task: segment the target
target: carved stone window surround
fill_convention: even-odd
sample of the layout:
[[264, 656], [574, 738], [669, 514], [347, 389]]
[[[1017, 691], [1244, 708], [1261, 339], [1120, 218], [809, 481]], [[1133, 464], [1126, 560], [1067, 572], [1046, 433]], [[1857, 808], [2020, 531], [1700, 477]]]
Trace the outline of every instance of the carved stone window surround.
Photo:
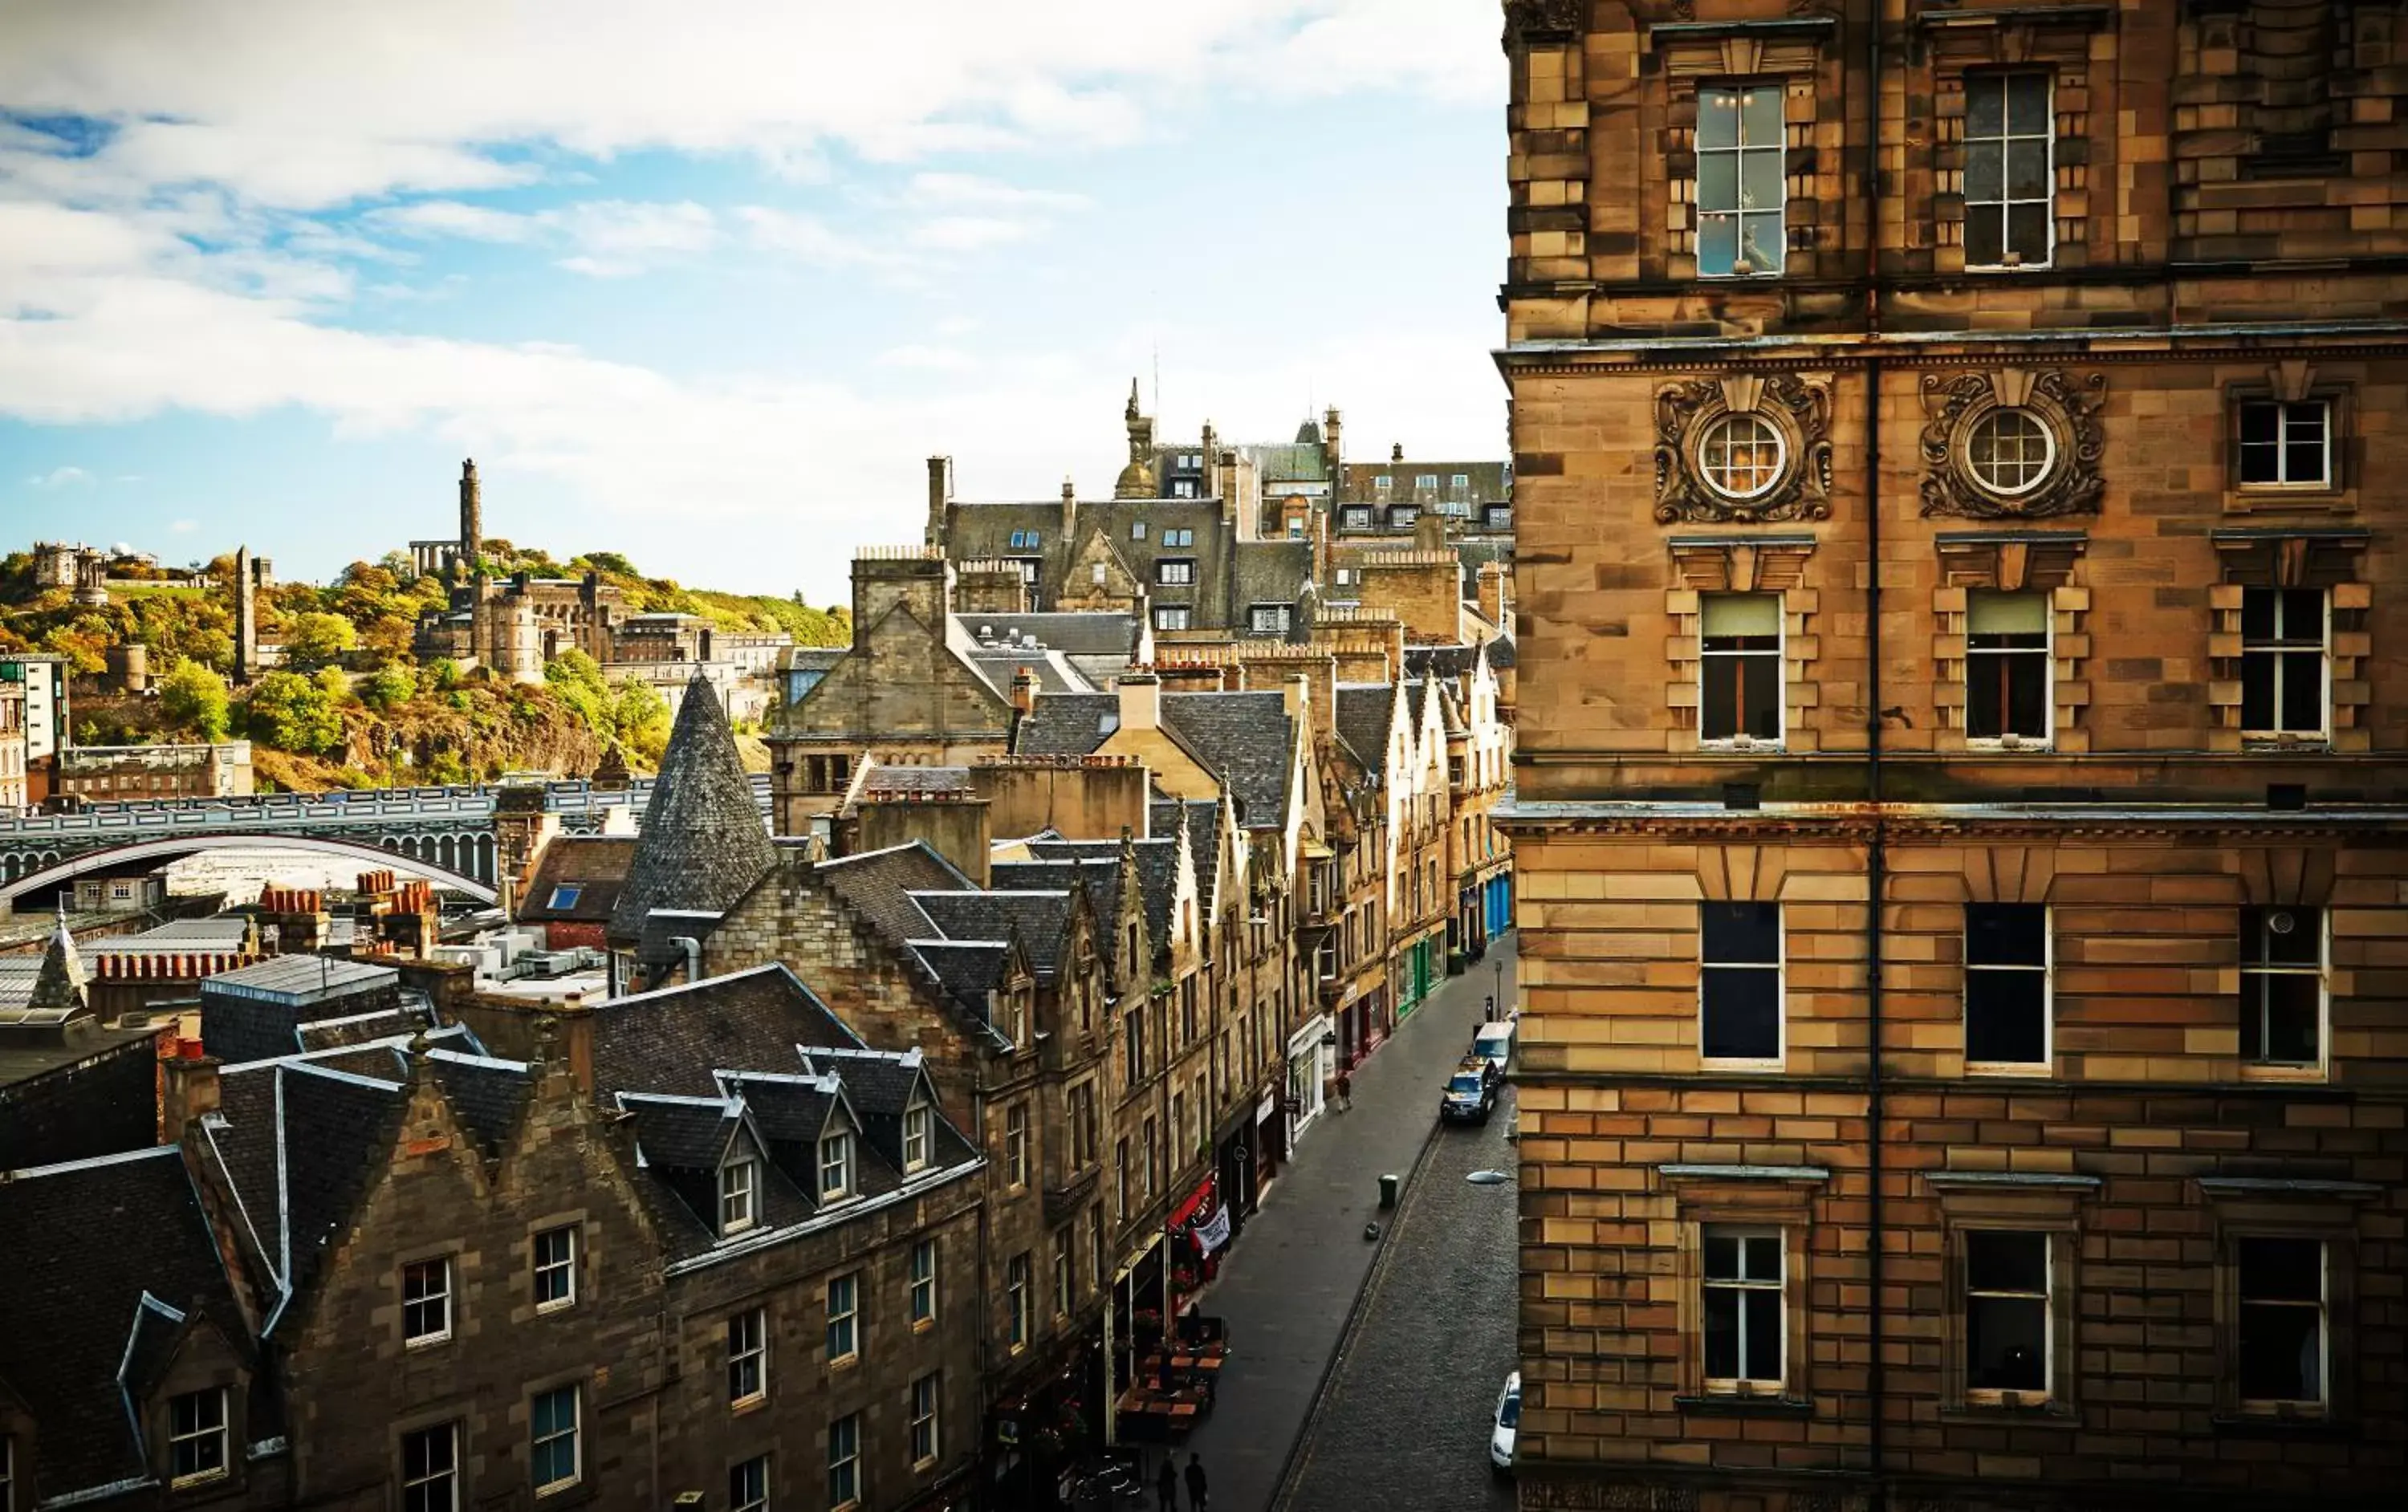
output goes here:
[[[2093, 33], [2112, 20], [2112, 7], [2101, 5], [1941, 11], [1926, 9], [1919, 17], [1932, 77], [1934, 116], [1930, 149], [1934, 183], [1935, 272], [2011, 278], [2023, 272], [2086, 266], [2091, 142], [2090, 51]], [[1967, 269], [1963, 261], [1966, 77], [1985, 71], [2048, 72], [2052, 78], [2054, 218], [2053, 254], [2048, 264], [2030, 266]]]
[[2329, 682], [2331, 702], [2329, 740], [2302, 742], [2304, 749], [2359, 754], [2371, 749], [2371, 732], [2364, 720], [2372, 692], [2364, 669], [2372, 649], [2367, 620], [2374, 592], [2362, 560], [2371, 536], [2365, 531], [2269, 528], [2219, 529], [2210, 537], [2218, 553], [2224, 580], [2209, 588], [2213, 624], [2209, 640], [2211, 677], [2208, 701], [2216, 723], [2210, 735], [2212, 750], [2243, 750], [2241, 676], [2243, 601], [2247, 587], [2326, 589], [2329, 618]]
[[1968, 591], [2043, 592], [2049, 594], [2052, 717], [2049, 742], [2029, 749], [2072, 753], [2089, 750], [2088, 731], [2082, 724], [2091, 692], [2083, 674], [2092, 650], [2086, 628], [2091, 590], [2071, 582], [2073, 570], [2086, 549], [2087, 538], [2082, 532], [1944, 533], [1936, 539], [1942, 570], [1932, 598], [1936, 628], [1932, 653], [1938, 671], [1933, 698], [1941, 719], [1935, 743], [1941, 750], [1972, 749], [1966, 735]]
[[[1924, 1183], [1942, 1209], [1946, 1260], [1943, 1319], [1943, 1409], [1991, 1421], [2070, 1421], [2079, 1416], [2073, 1390], [2078, 1380], [2076, 1319], [2080, 1291], [2081, 1212], [2084, 1202], [2096, 1196], [2102, 1184], [2098, 1177], [2052, 1173], [1935, 1171], [1925, 1174]], [[1968, 1388], [1967, 1234], [1981, 1231], [2035, 1232], [2047, 1235], [2049, 1270], [2048, 1328], [2052, 1336], [2046, 1392], [2028, 1401], [2016, 1401], [2014, 1393], [1974, 1392]]]
[[[1827, 1190], [1830, 1172], [1819, 1166], [1670, 1165], [1656, 1167], [1658, 1189], [1673, 1197], [1677, 1218], [1678, 1326], [1681, 1337], [1680, 1395], [1686, 1403], [1760, 1401], [1765, 1405], [1811, 1401], [1809, 1256], [1815, 1202]], [[1756, 1398], [1707, 1397], [1703, 1356], [1704, 1230], [1709, 1224], [1779, 1230], [1783, 1237], [1784, 1297], [1784, 1380], [1780, 1395]]]
[[[2330, 379], [2305, 357], [2280, 361], [2268, 368], [2263, 378], [2226, 384], [2226, 477], [2224, 506], [2229, 513], [2353, 514], [2358, 508], [2355, 387], [2348, 382]], [[2243, 403], [2322, 401], [2329, 407], [2329, 480], [2325, 487], [2242, 484], [2241, 416]]]
[[1696, 278], [1696, 127], [1698, 87], [1704, 83], [1742, 84], [1778, 78], [1784, 80], [1785, 198], [1794, 208], [1784, 216], [1784, 266], [1779, 274], [1713, 280], [1718, 284], [1808, 278], [1816, 276], [1814, 205], [1842, 194], [1836, 161], [1825, 172], [1814, 141], [1816, 122], [1815, 76], [1839, 36], [1836, 19], [1820, 17], [1756, 21], [1660, 23], [1648, 28], [1642, 67], [1651, 64], [1665, 78], [1670, 125], [1666, 133], [1668, 277], [1678, 279]]
[[1704, 592], [1779, 592], [1783, 602], [1783, 751], [1815, 750], [1820, 735], [1805, 718], [1819, 703], [1819, 684], [1810, 677], [1819, 657], [1819, 640], [1809, 629], [1810, 620], [1819, 612], [1819, 590], [1800, 586], [1804, 565], [1816, 543], [1811, 535], [1774, 536], [1722, 536], [1676, 538], [1668, 543], [1681, 587], [1667, 592], [1666, 606], [1673, 629], [1665, 645], [1670, 679], [1666, 686], [1667, 706], [1676, 721], [1670, 749], [1686, 752], [1708, 749], [1699, 739], [1699, 663], [1702, 636], [1700, 594]]
[[[2103, 372], [2078, 378], [2065, 369], [2006, 368], [1925, 374], [1919, 390], [1927, 420], [1918, 440], [1925, 475], [1920, 485], [1922, 516], [2014, 520], [2049, 518], [2097, 511], [2103, 492], [2103, 437], [2098, 420], [2106, 381]], [[1974, 432], [1988, 416], [2002, 410], [2021, 410], [2048, 430], [2054, 443], [2048, 468], [2037, 484], [2011, 494], [1990, 489], [1977, 478], [1966, 452]]]
[[[1831, 393], [1828, 382], [1783, 372], [1733, 371], [1715, 377], [1699, 377], [1660, 387], [1656, 395], [1656, 519], [1660, 523], [1759, 524], [1828, 519], [1832, 480]], [[1784, 453], [1780, 477], [1771, 487], [1744, 499], [1721, 492], [1709, 483], [1698, 449], [1720, 421], [1737, 413], [1751, 415], [1770, 425], [1781, 438]]]

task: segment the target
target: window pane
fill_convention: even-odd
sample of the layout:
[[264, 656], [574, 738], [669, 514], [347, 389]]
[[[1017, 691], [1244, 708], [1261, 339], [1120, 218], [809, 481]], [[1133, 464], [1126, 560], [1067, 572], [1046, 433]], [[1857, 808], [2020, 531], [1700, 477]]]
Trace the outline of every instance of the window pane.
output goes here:
[[1966, 1056], [1969, 1061], [1991, 1063], [2035, 1064], [2046, 1062], [2046, 1001], [2044, 975], [2039, 971], [1975, 969], [1966, 973]]
[[1965, 132], [1967, 138], [2001, 136], [2004, 126], [2005, 79], [1996, 76], [1968, 78], [1965, 81], [1967, 115]]
[[1964, 194], [1969, 205], [1977, 206], [1998, 203], [2003, 196], [2004, 178], [2004, 146], [1997, 141], [1975, 141], [1967, 143]]
[[1776, 1282], [1780, 1281], [1781, 1238], [1775, 1234], [1767, 1234], [1745, 1236], [1740, 1239], [1742, 1276], [1748, 1280]]
[[1703, 1236], [1702, 1245], [1705, 1276], [1711, 1279], [1738, 1279], [1741, 1274], [1740, 1240], [1734, 1236], [1709, 1232]]
[[2243, 446], [2272, 446], [2278, 442], [2281, 425], [2282, 407], [2270, 402], [2248, 402], [2241, 405], [2239, 414], [2241, 440]]
[[2018, 135], [2053, 136], [2053, 125], [2049, 113], [2050, 79], [2045, 74], [2010, 75], [2004, 81], [2007, 103], [2007, 122], [2009, 130]]
[[2321, 436], [2309, 440], [2295, 440], [2286, 445], [2284, 458], [2285, 480], [2291, 483], [2317, 483], [2325, 480], [2325, 449]]
[[1728, 216], [1702, 216], [1698, 230], [1698, 259], [1699, 273], [1711, 276], [1727, 275], [1732, 271], [1737, 255], [1737, 223], [1735, 218]]
[[1972, 1291], [2013, 1291], [2044, 1293], [2048, 1289], [2047, 1234], [2041, 1233], [1988, 1231], [1972, 1231], [1966, 1234], [1967, 1286]]
[[2324, 591], [2287, 589], [2279, 592], [2280, 633], [2283, 639], [2321, 644], [2323, 633]]
[[1991, 267], [2000, 265], [2003, 262], [2004, 237], [2004, 221], [2002, 212], [1994, 206], [1975, 206], [1969, 209], [1965, 226], [1965, 259], [1968, 266]]
[[1782, 1377], [1782, 1292], [1773, 1289], [1756, 1289], [1742, 1292], [1745, 1329], [1743, 1362], [1745, 1377], [1753, 1380], [1774, 1381]]
[[1782, 232], [1783, 215], [1777, 209], [1768, 213], [1749, 213], [1742, 218], [1738, 256], [1749, 265], [1749, 271], [1760, 273], [1780, 271], [1784, 265], [1784, 246]]
[[2243, 730], [2264, 732], [2278, 729], [2275, 719], [2276, 694], [2276, 657], [2270, 653], [2243, 654], [2242, 661], [2242, 721]]
[[2259, 963], [2314, 967], [2321, 963], [2321, 920], [2318, 909], [2296, 907], [2292, 908], [2246, 908], [2243, 910], [2243, 961], [2248, 963]]
[[2007, 144], [2007, 196], [2013, 200], [2035, 200], [2046, 198], [2048, 193], [2047, 146], [2043, 141], [2016, 139]]
[[2007, 211], [2008, 248], [2016, 253], [2022, 263], [2032, 264], [2047, 263], [2051, 254], [2051, 221], [2053, 207], [2046, 201], [2012, 205]]
[[2045, 964], [2046, 906], [2042, 905], [2014, 904], [1979, 904], [1966, 906], [1967, 963], [1976, 965], [2012, 964], [2034, 966]]
[[1739, 115], [1737, 92], [1727, 89], [1707, 89], [1698, 91], [1698, 146], [1702, 150], [1735, 147], [1738, 141]]
[[1700, 904], [1701, 960], [1708, 964], [1774, 963], [1780, 960], [1780, 905], [1756, 902], [1719, 902]]
[[1975, 590], [1968, 597], [1968, 630], [1978, 635], [2045, 635], [2049, 627], [2049, 605], [2042, 593]]
[[2300, 733], [2315, 732], [2323, 729], [2325, 709], [2322, 651], [2297, 651], [2269, 659], [2279, 662], [2280, 716], [2279, 730]]
[[2242, 1237], [2237, 1245], [2240, 1296], [2245, 1301], [2321, 1302], [2323, 1295], [2323, 1243], [2315, 1239], [2278, 1237]]
[[1698, 161], [1698, 203], [1701, 209], [1711, 211], [1728, 211], [1737, 208], [1738, 171], [1737, 153], [1717, 152], [1701, 155]]
[[1784, 142], [1784, 90], [1778, 86], [1758, 86], [1742, 92], [1741, 106], [1742, 144], [1752, 147], [1780, 147]]
[[1976, 1390], [2045, 1391], [2046, 1305], [2042, 1299], [1970, 1296], [1967, 1300], [1967, 1387]]
[[1727, 1288], [1707, 1287], [1702, 1296], [1705, 1319], [1705, 1373], [1709, 1377], [1720, 1379], [1735, 1378], [1740, 1375], [1739, 1323], [1739, 1291]]
[[1783, 175], [1783, 155], [1777, 151], [1750, 151], [1742, 154], [1740, 189], [1743, 207], [1754, 210], [1779, 210], [1784, 206], [1785, 187]]
[[2044, 653], [2022, 651], [1999, 657], [2004, 675], [2004, 706], [2005, 732], [2038, 740], [2047, 735], [2047, 659]]
[[2322, 1400], [2320, 1309], [2299, 1305], [2244, 1305], [2240, 1308], [2240, 1390], [2243, 1399], [2310, 1402]]
[[1781, 632], [1781, 596], [1773, 593], [1715, 593], [1703, 596], [1700, 603], [1700, 633], [1708, 636], [1777, 636]]
[[2278, 592], [2271, 589], [2244, 589], [2243, 597], [2242, 630], [2245, 641], [2260, 642], [2272, 639], [2275, 634]]
[[2254, 1048], [2245, 1042], [2253, 1037], [2244, 1027], [2244, 1055], [2274, 1063], [2312, 1064], [2319, 1059], [2321, 992], [2319, 978], [2313, 974], [2270, 974], [2247, 979], [2260, 984], [2263, 1008], [2262, 1046]]
[[1778, 1060], [1781, 1053], [1779, 1010], [1780, 973], [1765, 967], [1715, 967], [1704, 971], [1701, 1053], [1709, 1059]]

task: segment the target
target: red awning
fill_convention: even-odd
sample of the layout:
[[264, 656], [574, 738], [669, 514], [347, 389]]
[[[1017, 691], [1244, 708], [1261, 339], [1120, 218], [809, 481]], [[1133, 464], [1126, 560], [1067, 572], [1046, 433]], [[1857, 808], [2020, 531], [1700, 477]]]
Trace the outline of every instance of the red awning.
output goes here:
[[1213, 1199], [1216, 1177], [1209, 1175], [1185, 1199], [1173, 1209], [1167, 1226], [1175, 1230], [1182, 1227], [1200, 1214]]

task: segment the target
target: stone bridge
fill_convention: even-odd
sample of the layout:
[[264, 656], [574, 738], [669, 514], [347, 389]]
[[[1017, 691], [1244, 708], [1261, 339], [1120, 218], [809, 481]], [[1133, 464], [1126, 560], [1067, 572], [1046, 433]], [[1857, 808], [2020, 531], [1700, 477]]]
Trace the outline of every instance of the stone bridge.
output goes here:
[[[79, 874], [122, 862], [173, 857], [221, 849], [300, 849], [357, 853], [365, 863], [381, 863], [490, 901], [496, 881], [493, 820], [498, 786], [466, 785], [306, 794], [94, 804], [74, 814], [0, 818], [0, 903], [56, 885]], [[598, 790], [580, 779], [546, 783], [545, 804], [569, 833], [597, 831], [611, 808], [631, 806], [639, 821], [653, 779], [638, 777], [625, 790]], [[767, 811], [767, 777], [753, 777], [756, 798]]]

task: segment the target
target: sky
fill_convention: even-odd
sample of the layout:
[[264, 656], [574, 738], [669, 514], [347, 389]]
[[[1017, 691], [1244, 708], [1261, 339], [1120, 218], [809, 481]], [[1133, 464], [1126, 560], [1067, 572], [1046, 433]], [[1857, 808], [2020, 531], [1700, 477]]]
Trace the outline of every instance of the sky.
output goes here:
[[452, 535], [460, 460], [478, 460], [487, 534], [566, 555], [606, 548], [684, 583], [842, 602], [852, 549], [919, 538], [927, 457], [952, 454], [961, 498], [1105, 495], [1126, 450], [1120, 415], [1133, 377], [1163, 436], [1283, 441], [1323, 406], [1341, 407], [1351, 457], [1502, 458], [1506, 397], [1488, 354], [1501, 335], [1505, 72], [1494, 0], [922, 0], [892, 9], [833, 0], [0, 0], [0, 549], [39, 537], [129, 544], [177, 563], [250, 544], [288, 578], [322, 579], [412, 540]]

